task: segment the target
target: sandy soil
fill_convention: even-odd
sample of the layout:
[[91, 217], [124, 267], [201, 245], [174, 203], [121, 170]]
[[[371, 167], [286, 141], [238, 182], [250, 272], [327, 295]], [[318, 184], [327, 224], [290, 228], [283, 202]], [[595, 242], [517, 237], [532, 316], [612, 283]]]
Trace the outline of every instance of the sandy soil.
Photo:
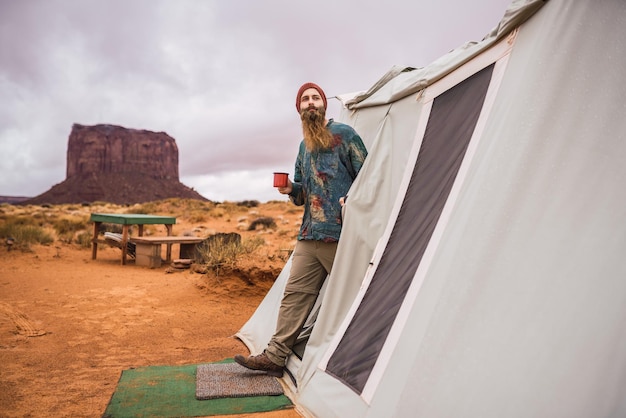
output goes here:
[[[136, 266], [133, 261], [121, 266], [119, 249], [100, 246], [97, 260], [91, 260], [91, 250], [72, 244], [55, 243], [49, 246], [35, 246], [25, 252], [0, 247], [0, 417], [98, 417], [104, 412], [122, 371], [129, 368], [153, 365], [182, 365], [221, 360], [237, 353], [247, 353], [246, 347], [233, 336], [252, 314], [284, 265], [283, 252], [293, 247], [299, 212], [281, 213], [286, 217], [277, 230], [242, 232], [230, 221], [211, 220], [210, 227], [219, 232], [240, 232], [243, 237], [261, 233], [267, 244], [253, 256], [241, 261], [236, 269], [202, 274], [189, 270], [170, 272], [169, 264], [157, 269]], [[242, 415], [269, 418], [299, 417], [295, 409], [262, 414]], [[196, 225], [176, 223], [174, 235]]]

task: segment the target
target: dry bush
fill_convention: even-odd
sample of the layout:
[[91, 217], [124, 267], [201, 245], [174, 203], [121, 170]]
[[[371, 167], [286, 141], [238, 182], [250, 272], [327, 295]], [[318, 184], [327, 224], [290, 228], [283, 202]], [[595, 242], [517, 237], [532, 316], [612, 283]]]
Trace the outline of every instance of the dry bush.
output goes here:
[[192, 213], [187, 216], [187, 219], [189, 223], [196, 224], [206, 222], [208, 219], [208, 215], [204, 213]]
[[237, 202], [237, 205], [242, 206], [249, 208], [258, 207], [260, 204], [260, 202], [256, 200], [245, 200], [243, 201]]
[[90, 248], [92, 244], [92, 234], [88, 232], [81, 232], [76, 235], [76, 243], [82, 248]]
[[13, 240], [12, 248], [23, 250], [29, 250], [31, 244], [39, 244], [48, 245], [54, 242], [54, 237], [50, 234], [41, 226], [34, 224], [32, 220], [25, 217], [20, 217], [17, 216], [5, 218], [0, 226], [0, 236], [4, 240], [3, 244], [9, 239]]
[[85, 230], [89, 227], [89, 221], [87, 217], [76, 218], [62, 217], [56, 219], [52, 222], [52, 226], [59, 235], [73, 234], [78, 231]]
[[248, 228], [249, 231], [253, 231], [258, 229], [260, 227], [263, 229], [275, 229], [277, 226], [273, 218], [271, 217], [261, 217], [256, 219], [251, 222]]
[[220, 218], [225, 217], [228, 213], [226, 209], [221, 207], [215, 207], [209, 214], [209, 216], [212, 218]]
[[240, 256], [245, 255], [249, 255], [255, 251], [265, 243], [263, 239], [259, 237], [255, 237], [248, 239], [240, 240], [236, 240], [226, 237], [217, 237], [208, 245], [199, 246], [198, 249], [201, 259], [200, 264], [204, 266], [207, 270], [211, 270], [218, 274], [220, 268], [228, 267], [233, 268], [237, 267], [237, 262]]
[[146, 202], [148, 203], [138, 204], [134, 205], [125, 212], [131, 214], [158, 214], [158, 210], [159, 206], [158, 202]]

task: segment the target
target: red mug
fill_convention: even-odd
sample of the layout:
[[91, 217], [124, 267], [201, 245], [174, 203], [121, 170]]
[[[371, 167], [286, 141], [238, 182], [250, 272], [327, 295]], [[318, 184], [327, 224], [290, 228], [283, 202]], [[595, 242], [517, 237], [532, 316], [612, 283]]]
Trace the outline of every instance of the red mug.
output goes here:
[[287, 187], [288, 185], [288, 173], [276, 172], [274, 173], [273, 186], [276, 187]]

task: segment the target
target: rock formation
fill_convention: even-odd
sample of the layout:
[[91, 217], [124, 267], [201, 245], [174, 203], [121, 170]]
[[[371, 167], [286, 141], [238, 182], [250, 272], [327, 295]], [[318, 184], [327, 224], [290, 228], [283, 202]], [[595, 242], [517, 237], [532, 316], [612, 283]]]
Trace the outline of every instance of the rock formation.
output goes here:
[[81, 203], [99, 201], [120, 204], [133, 204], [175, 197], [208, 200], [195, 191], [180, 183], [178, 171], [178, 150], [175, 140], [164, 132], [130, 129], [112, 125], [85, 126], [74, 123], [68, 142], [66, 180], [40, 195], [21, 203], [26, 204], [44, 204]]

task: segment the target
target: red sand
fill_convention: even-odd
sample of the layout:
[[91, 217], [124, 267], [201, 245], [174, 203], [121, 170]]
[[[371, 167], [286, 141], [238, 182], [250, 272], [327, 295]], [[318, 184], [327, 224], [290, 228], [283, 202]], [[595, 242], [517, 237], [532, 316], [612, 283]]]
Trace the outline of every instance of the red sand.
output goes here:
[[[0, 417], [50, 416], [95, 417], [104, 412], [122, 371], [129, 368], [153, 365], [181, 365], [222, 360], [237, 353], [247, 353], [246, 347], [232, 336], [250, 317], [284, 265], [284, 259], [275, 256], [280, 248], [293, 247], [293, 234], [300, 214], [291, 214], [291, 225], [283, 227], [290, 233], [265, 235], [273, 243], [265, 248], [266, 254], [244, 261], [237, 271], [221, 271], [219, 275], [194, 273], [190, 271], [168, 273], [168, 266], [152, 269], [134, 265], [134, 261], [125, 266], [121, 265], [119, 248], [99, 247], [98, 260], [91, 260], [91, 250], [58, 243], [48, 246], [34, 246], [31, 252], [7, 251], [6, 247], [0, 248]], [[301, 416], [294, 410], [240, 416], [283, 418]], [[232, 232], [235, 226], [223, 224], [215, 226], [219, 232]], [[177, 225], [175, 232], [185, 230]]]

